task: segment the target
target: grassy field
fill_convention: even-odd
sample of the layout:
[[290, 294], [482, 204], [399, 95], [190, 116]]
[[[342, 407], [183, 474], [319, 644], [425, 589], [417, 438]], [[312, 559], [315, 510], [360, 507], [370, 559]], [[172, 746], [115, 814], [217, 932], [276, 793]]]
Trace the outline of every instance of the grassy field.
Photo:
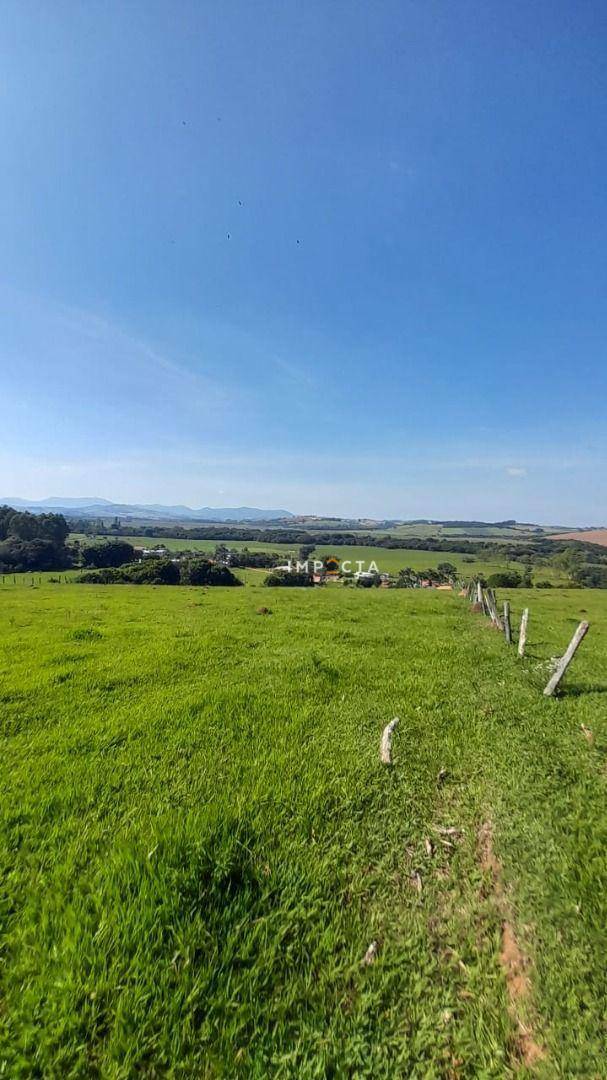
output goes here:
[[[254, 541], [245, 542], [241, 541], [193, 540], [176, 539], [136, 535], [120, 536], [120, 539], [139, 547], [151, 548], [160, 545], [171, 551], [180, 551], [187, 550], [212, 553], [220, 542], [235, 550], [246, 548], [251, 551], [273, 551], [297, 554], [298, 547], [282, 544], [261, 543]], [[82, 534], [70, 534], [70, 540], [75, 539], [86, 542], [88, 538]]]
[[[404, 591], [141, 588], [68, 586], [3, 588], [0, 633], [2, 772], [0, 1075], [11, 1077], [408, 1077], [603, 1076], [607, 987], [604, 962], [607, 915], [606, 707], [607, 609], [604, 592], [511, 593], [516, 618], [523, 602], [531, 604], [529, 654], [524, 663], [455, 595]], [[544, 661], [563, 648], [582, 616], [592, 623], [560, 701], [543, 699]], [[382, 727], [398, 714], [393, 770], [379, 765], [377, 748]], [[375, 964], [361, 962], [372, 940], [380, 947]], [[262, 601], [273, 614], [255, 613]]]
[[[438, 523], [430, 524], [410, 524], [398, 525], [384, 531], [378, 529], [374, 535], [387, 535], [404, 538], [409, 537], [455, 539], [502, 539], [511, 542], [522, 542], [527, 541], [537, 535], [534, 530], [523, 525], [507, 526], [500, 526], [486, 525], [477, 527], [469, 526], [451, 526]], [[356, 530], [369, 535], [366, 530]]]
[[[464, 578], [480, 574], [489, 575], [510, 566], [521, 571], [521, 564], [508, 562], [504, 559], [477, 559], [456, 553], [426, 551], [414, 549], [391, 549], [375, 546], [339, 546], [327, 544], [317, 546], [312, 557], [322, 557], [329, 554], [337, 555], [340, 560], [351, 560], [356, 571], [356, 560], [363, 560], [367, 566], [371, 561], [375, 561], [380, 571], [396, 575], [401, 568], [409, 567], [416, 569], [435, 567], [442, 562], [449, 562], [456, 566]], [[192, 550], [209, 553], [215, 550], [218, 541], [204, 541], [162, 540], [134, 535], [122, 538], [137, 546], [153, 546], [162, 542], [169, 551], [182, 550], [186, 547]], [[246, 547], [251, 551], [266, 551], [275, 552], [286, 558], [297, 558], [299, 546], [252, 542], [226, 541], [226, 546], [239, 551]], [[564, 582], [564, 575], [553, 567], [535, 566], [533, 572], [533, 581], [547, 580], [557, 584]], [[466, 558], [473, 558], [469, 563]]]
[[[509, 563], [504, 559], [478, 559], [451, 552], [435, 552], [413, 549], [391, 549], [374, 546], [343, 546], [319, 545], [313, 554], [318, 558], [330, 554], [336, 555], [340, 560], [351, 560], [353, 564], [352, 569], [356, 570], [356, 560], [364, 560], [365, 564], [375, 561], [380, 571], [396, 575], [401, 568], [410, 567], [415, 570], [436, 567], [442, 562], [448, 562], [455, 566], [465, 579], [478, 574], [490, 575], [511, 566], [522, 573], [521, 563]], [[534, 567], [533, 572], [534, 580], [549, 580], [556, 584], [563, 580], [563, 575], [551, 567]]]

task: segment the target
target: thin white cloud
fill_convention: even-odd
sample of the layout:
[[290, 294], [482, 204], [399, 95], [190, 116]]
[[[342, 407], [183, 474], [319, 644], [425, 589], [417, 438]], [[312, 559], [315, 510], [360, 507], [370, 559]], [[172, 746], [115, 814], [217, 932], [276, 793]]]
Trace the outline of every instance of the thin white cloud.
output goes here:
[[318, 385], [310, 373], [300, 366], [277, 355], [272, 356], [273, 363], [280, 372], [285, 374], [292, 382], [302, 387], [309, 388], [314, 388]]
[[505, 468], [508, 476], [515, 477], [527, 477], [527, 469], [524, 467], [519, 467], [509, 466]]
[[212, 391], [215, 395], [227, 396], [227, 389], [213, 376], [195, 370], [157, 350], [144, 340], [124, 330], [121, 326], [94, 313], [80, 309], [64, 307], [55, 317], [56, 321], [68, 329], [78, 338], [87, 338], [124, 360], [155, 367], [182, 381], [196, 383], [207, 392]]

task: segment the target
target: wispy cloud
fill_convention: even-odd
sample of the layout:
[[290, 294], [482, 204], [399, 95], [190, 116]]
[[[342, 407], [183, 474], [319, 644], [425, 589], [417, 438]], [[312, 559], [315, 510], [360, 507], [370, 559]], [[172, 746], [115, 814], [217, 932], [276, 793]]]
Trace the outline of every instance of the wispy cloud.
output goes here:
[[292, 382], [304, 388], [313, 388], [317, 385], [315, 380], [310, 373], [300, 366], [277, 355], [272, 356], [273, 363], [280, 372], [285, 374]]
[[56, 318], [65, 328], [73, 332], [78, 339], [85, 338], [138, 366], [143, 364], [176, 377], [185, 382], [197, 384], [201, 388], [220, 396], [225, 393], [224, 388], [216, 377], [196, 370], [153, 346], [149, 342], [126, 330], [117, 323], [89, 311], [66, 307], [58, 312]]
[[508, 476], [515, 477], [527, 477], [527, 469], [524, 467], [510, 466], [506, 466], [506, 472]]
[[202, 391], [206, 400], [216, 404], [233, 397], [234, 387], [218, 373], [219, 366], [215, 355], [203, 355], [200, 349], [188, 352], [172, 343], [160, 343], [107, 313], [62, 302], [45, 296], [16, 289], [0, 279], [0, 307], [6, 309], [8, 332], [3, 333], [0, 344], [4, 358], [19, 357], [22, 375], [34, 369], [38, 378], [49, 371], [57, 384], [65, 371], [73, 380], [75, 372], [82, 377], [111, 374], [114, 380], [141, 379], [151, 375], [164, 380], [166, 386], [183, 387], [190, 395], [194, 391]]

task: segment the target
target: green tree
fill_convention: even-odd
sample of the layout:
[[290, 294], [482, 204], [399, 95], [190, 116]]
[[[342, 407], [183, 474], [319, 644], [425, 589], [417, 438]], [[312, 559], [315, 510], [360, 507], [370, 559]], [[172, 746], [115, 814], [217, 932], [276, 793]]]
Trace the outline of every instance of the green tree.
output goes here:
[[396, 582], [396, 587], [403, 588], [414, 588], [418, 583], [418, 575], [416, 571], [409, 567], [407, 567], [399, 570]]
[[84, 567], [118, 567], [132, 562], [135, 554], [133, 545], [121, 540], [108, 540], [84, 545], [81, 549], [81, 562]]
[[488, 579], [488, 585], [493, 588], [517, 588], [521, 586], [522, 582], [521, 576], [517, 571], [511, 570], [505, 570], [490, 575]]
[[457, 568], [455, 565], [448, 562], [440, 562], [437, 567], [438, 572], [445, 581], [453, 581], [457, 575]]
[[179, 579], [181, 584], [204, 586], [208, 585], [239, 586], [243, 584], [227, 566], [219, 565], [208, 559], [194, 558], [181, 563], [179, 569]]
[[310, 587], [314, 585], [312, 575], [308, 573], [284, 570], [276, 570], [266, 576], [264, 585], [268, 587]]
[[585, 556], [581, 551], [573, 547], [569, 547], [555, 555], [550, 560], [555, 567], [564, 571], [568, 574], [570, 578], [575, 579], [576, 572], [580, 570], [585, 562]]

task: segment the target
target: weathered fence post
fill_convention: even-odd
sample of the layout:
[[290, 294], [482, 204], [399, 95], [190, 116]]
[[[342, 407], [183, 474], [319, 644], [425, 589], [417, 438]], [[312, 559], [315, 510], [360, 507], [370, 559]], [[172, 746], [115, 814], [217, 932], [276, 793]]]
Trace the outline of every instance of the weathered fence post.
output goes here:
[[589, 623], [584, 621], [578, 626], [565, 653], [559, 661], [550, 679], [543, 692], [545, 696], [553, 696], [556, 690], [589, 628]]
[[493, 623], [495, 624], [495, 614], [492, 600], [491, 591], [488, 587], [485, 592], [486, 601], [490, 617]]
[[396, 717], [386, 725], [383, 731], [380, 744], [380, 759], [383, 764], [392, 765], [392, 738], [394, 730], [400, 719]]
[[483, 601], [482, 592], [482, 587], [480, 581], [478, 581], [477, 584], [477, 589], [476, 602], [482, 605]]
[[497, 605], [497, 601], [495, 593], [492, 589], [491, 591], [492, 600], [495, 612], [496, 620], [496, 627], [502, 632], [503, 628], [502, 620], [498, 612]]
[[518, 647], [518, 655], [521, 659], [524, 656], [526, 641], [529, 612], [529, 608], [525, 608], [522, 614], [519, 636]]
[[508, 601], [504, 601], [504, 615], [503, 613], [504, 631], [505, 639], [507, 644], [511, 644], [512, 637], [511, 633], [510, 612], [510, 605]]
[[502, 630], [502, 625], [497, 610], [495, 596], [492, 589], [488, 588], [485, 593], [487, 602], [488, 610], [493, 624], [497, 629]]

